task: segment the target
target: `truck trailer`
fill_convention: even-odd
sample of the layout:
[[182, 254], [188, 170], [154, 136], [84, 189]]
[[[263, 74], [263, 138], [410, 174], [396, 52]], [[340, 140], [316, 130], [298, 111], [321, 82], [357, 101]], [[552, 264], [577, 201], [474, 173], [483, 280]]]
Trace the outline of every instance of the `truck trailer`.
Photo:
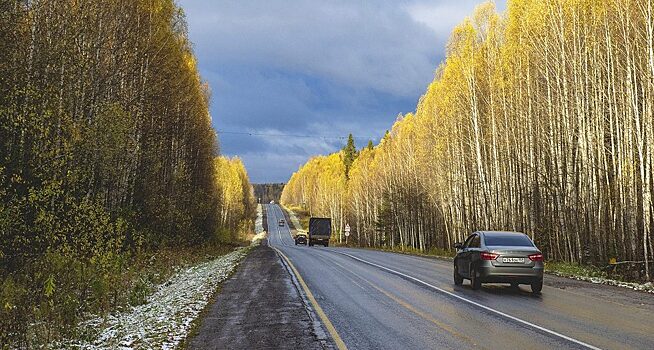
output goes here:
[[328, 247], [331, 234], [331, 218], [321, 218], [313, 217], [309, 219], [308, 241], [308, 245], [311, 246], [315, 244], [321, 244], [325, 247]]

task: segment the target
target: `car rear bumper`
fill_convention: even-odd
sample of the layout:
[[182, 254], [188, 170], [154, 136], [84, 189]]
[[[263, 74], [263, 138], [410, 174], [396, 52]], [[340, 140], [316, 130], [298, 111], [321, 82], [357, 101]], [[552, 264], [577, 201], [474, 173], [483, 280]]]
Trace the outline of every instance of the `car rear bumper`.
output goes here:
[[478, 268], [479, 276], [483, 282], [509, 283], [511, 282], [526, 283], [530, 283], [531, 281], [538, 280], [543, 278], [543, 266], [525, 267], [490, 266], [481, 266]]

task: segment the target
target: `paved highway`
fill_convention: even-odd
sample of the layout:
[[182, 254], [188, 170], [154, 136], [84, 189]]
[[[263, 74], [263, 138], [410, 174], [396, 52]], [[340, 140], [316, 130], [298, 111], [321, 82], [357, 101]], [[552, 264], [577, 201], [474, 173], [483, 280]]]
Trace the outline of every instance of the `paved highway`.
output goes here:
[[574, 349], [654, 349], [654, 297], [648, 294], [547, 276], [542, 295], [532, 295], [528, 286], [522, 286], [516, 290], [507, 285], [484, 285], [481, 291], [472, 291], [467, 280], [463, 286], [455, 286], [452, 280], [452, 264], [448, 261], [362, 249], [295, 246], [288, 225], [279, 228], [278, 221], [284, 215], [279, 205], [267, 205], [268, 243], [288, 259], [319, 306], [319, 310], [333, 327], [331, 333], [342, 340], [341, 348], [358, 349], [519, 349], [567, 348]]

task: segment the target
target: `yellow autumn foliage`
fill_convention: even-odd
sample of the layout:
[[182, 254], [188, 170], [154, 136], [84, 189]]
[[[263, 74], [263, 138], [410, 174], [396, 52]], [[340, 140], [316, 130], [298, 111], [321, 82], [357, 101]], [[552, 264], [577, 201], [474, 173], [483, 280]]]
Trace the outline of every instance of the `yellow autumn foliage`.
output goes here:
[[219, 239], [228, 242], [238, 239], [244, 234], [250, 233], [256, 207], [253, 188], [249, 181], [249, 177], [242, 161], [237, 157], [232, 158], [221, 156], [214, 159], [214, 164], [216, 183], [217, 189], [220, 197], [219, 216], [220, 224]]
[[454, 29], [447, 47], [447, 55], [414, 112], [400, 117], [374, 150], [364, 149], [353, 164], [346, 184], [324, 186], [321, 178], [333, 173], [335, 155], [313, 158], [293, 175], [284, 191], [284, 202], [311, 207], [314, 213], [336, 215], [329, 205], [337, 202], [339, 219], [349, 222], [353, 229], [354, 243], [364, 246], [410, 247], [418, 250], [447, 249], [475, 230], [515, 230], [527, 232], [545, 252], [548, 259], [587, 263], [603, 263], [611, 259], [645, 261], [641, 277], [649, 279], [653, 250], [652, 229], [654, 145], [654, 0], [552, 0], [509, 0], [505, 14], [499, 14], [492, 3], [481, 4], [472, 15]]

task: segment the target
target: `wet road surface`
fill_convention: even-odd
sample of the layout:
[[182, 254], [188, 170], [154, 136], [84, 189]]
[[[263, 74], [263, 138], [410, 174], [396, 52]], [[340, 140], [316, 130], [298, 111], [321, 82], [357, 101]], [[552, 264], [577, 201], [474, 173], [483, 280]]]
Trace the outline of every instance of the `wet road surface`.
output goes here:
[[187, 348], [194, 349], [334, 349], [333, 344], [328, 334], [314, 315], [310, 305], [303, 297], [291, 275], [274, 250], [265, 245], [253, 249], [245, 260], [241, 262], [234, 276], [224, 282], [212, 304], [206, 309], [196, 334], [187, 341]]
[[295, 246], [288, 225], [280, 227], [276, 222], [285, 215], [278, 205], [266, 205], [270, 246], [279, 250], [295, 267], [345, 345], [351, 349], [536, 349], [550, 348], [581, 349], [654, 349], [654, 295], [607, 286], [600, 286], [547, 275], [542, 295], [533, 295], [527, 285], [516, 290], [507, 285], [495, 284], [484, 285], [481, 291], [472, 291], [467, 280], [463, 286], [455, 286], [452, 280], [452, 263], [448, 261], [362, 249]]

